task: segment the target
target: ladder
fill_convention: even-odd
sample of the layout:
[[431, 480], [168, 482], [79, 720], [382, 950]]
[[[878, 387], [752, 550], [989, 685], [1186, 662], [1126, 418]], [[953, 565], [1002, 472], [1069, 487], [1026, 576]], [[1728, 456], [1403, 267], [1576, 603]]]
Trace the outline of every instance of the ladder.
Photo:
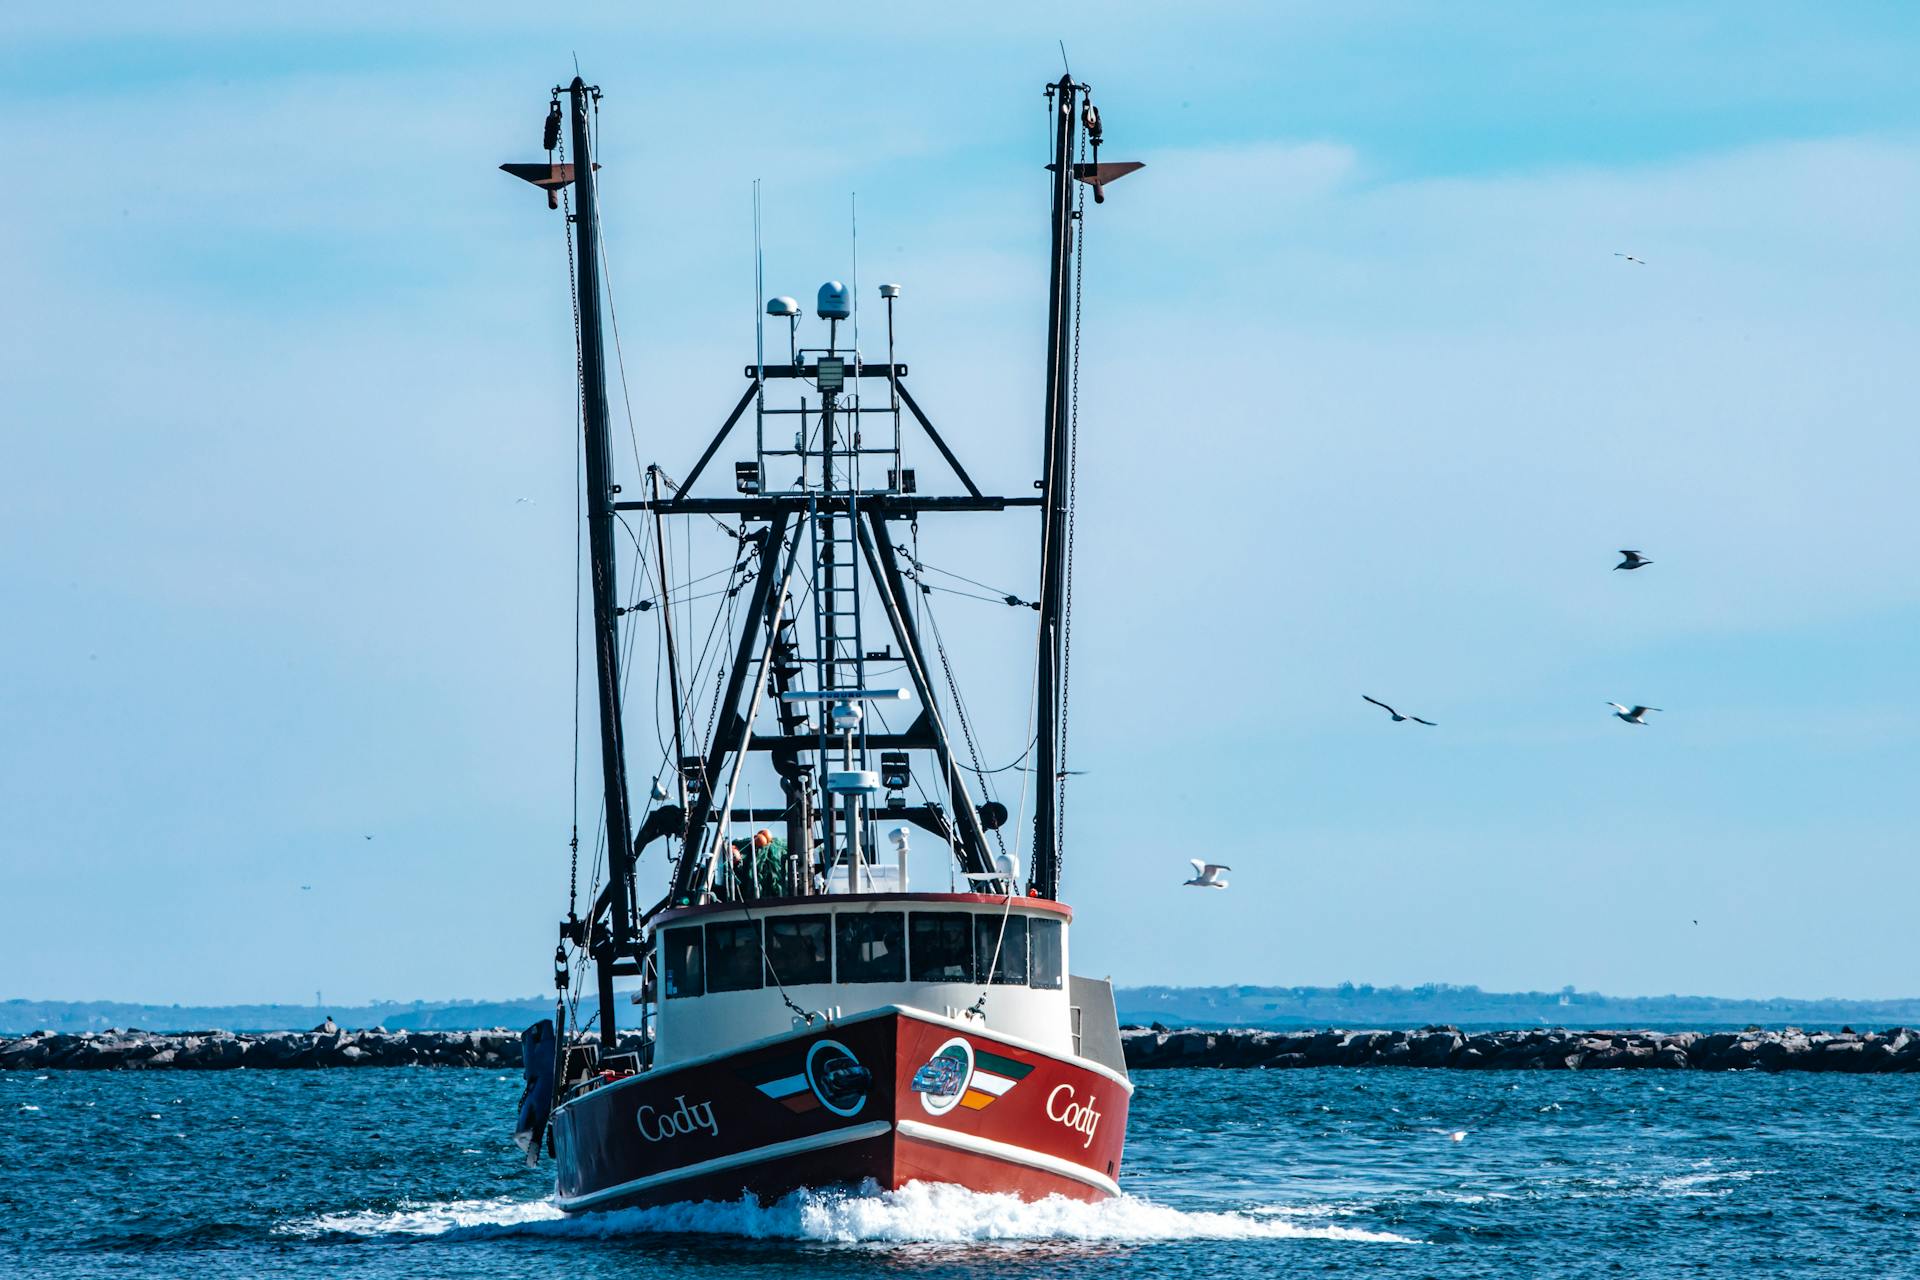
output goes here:
[[[821, 692], [865, 689], [865, 653], [861, 614], [862, 558], [858, 538], [858, 497], [859, 451], [855, 440], [857, 419], [823, 423], [821, 432], [822, 490], [808, 503], [814, 585], [814, 659], [816, 688]], [[822, 785], [830, 772], [868, 769], [867, 730], [864, 713], [852, 734], [852, 748], [849, 753], [845, 733], [833, 726], [833, 703], [823, 703], [817, 728]], [[860, 796], [826, 797], [830, 808], [823, 825], [829, 869], [844, 858], [850, 867], [865, 867], [861, 851], [852, 846], [865, 825]], [[842, 806], [843, 830], [836, 833], [830, 807]], [[863, 714], [866, 706], [856, 700], [854, 707]], [[844, 497], [845, 508], [833, 500]]]

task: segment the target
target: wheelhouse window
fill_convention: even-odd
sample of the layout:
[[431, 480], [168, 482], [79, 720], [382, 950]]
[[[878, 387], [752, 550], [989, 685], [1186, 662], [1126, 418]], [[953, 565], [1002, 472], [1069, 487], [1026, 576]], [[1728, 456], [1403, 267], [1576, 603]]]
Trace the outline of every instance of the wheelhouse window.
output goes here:
[[762, 984], [763, 962], [759, 922], [712, 923], [705, 926], [707, 986], [709, 992], [759, 989]]
[[839, 982], [901, 982], [906, 976], [904, 913], [898, 912], [848, 913], [836, 914], [836, 959]]
[[1018, 915], [981, 914], [974, 918], [975, 933], [974, 944], [976, 981], [990, 981], [995, 985], [1026, 985], [1028, 981], [1029, 957], [1028, 918]]
[[909, 959], [912, 980], [918, 982], [971, 982], [974, 966], [972, 916], [963, 912], [945, 913], [915, 912], [910, 916]]
[[1030, 943], [1030, 963], [1029, 986], [1039, 989], [1060, 989], [1063, 984], [1063, 923], [1056, 919], [1030, 918], [1028, 923]]
[[830, 917], [825, 914], [769, 917], [765, 923], [766, 962], [771, 983], [794, 985], [832, 982]]
[[704, 953], [702, 929], [698, 925], [665, 930], [661, 944], [666, 995], [669, 999], [704, 995]]

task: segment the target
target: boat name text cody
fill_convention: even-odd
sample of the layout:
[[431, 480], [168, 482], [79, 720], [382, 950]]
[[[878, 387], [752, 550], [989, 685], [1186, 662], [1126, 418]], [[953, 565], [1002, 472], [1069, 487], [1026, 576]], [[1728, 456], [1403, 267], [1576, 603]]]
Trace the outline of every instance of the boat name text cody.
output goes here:
[[651, 1143], [679, 1136], [686, 1136], [703, 1129], [713, 1137], [719, 1137], [719, 1129], [711, 1100], [688, 1106], [684, 1095], [676, 1096], [677, 1108], [669, 1111], [642, 1104], [636, 1113], [636, 1125], [642, 1138]]
[[[1090, 1146], [1102, 1115], [1094, 1106], [1098, 1099], [1090, 1096], [1085, 1104], [1074, 1101], [1075, 1091], [1071, 1083], [1061, 1083], [1049, 1094], [1046, 1105], [1046, 1113], [1049, 1118], [1084, 1135], [1083, 1148]], [[1056, 1111], [1056, 1101], [1063, 1093], [1065, 1098]]]

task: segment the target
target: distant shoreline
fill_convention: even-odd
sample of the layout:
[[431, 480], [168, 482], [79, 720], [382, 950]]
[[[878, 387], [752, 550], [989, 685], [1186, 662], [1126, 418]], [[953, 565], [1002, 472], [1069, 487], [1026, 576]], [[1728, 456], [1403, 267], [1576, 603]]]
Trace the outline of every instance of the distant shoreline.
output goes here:
[[[1115, 993], [1121, 1021], [1195, 1027], [1300, 1030], [1339, 1026], [1409, 1030], [1443, 1023], [1471, 1030], [1560, 1027], [1594, 1029], [1629, 1027], [1675, 1031], [1762, 1028], [1920, 1025], [1920, 997], [1879, 1000], [1821, 999], [1726, 999], [1702, 996], [1616, 996], [1576, 991], [1498, 993], [1442, 983], [1401, 988], [1345, 984], [1334, 986], [1121, 987]], [[107, 1001], [0, 1000], [0, 1037], [44, 1030], [77, 1033], [129, 1026], [168, 1033], [215, 1028], [238, 1032], [305, 1030], [331, 1017], [340, 1025], [422, 1031], [525, 1026], [553, 1013], [552, 996], [502, 1000], [383, 1002], [348, 1005], [251, 1004], [190, 1006]], [[595, 1007], [591, 998], [582, 1003], [583, 1017]]]
[[[1812, 1071], [1854, 1074], [1920, 1073], [1920, 1033], [1898, 1027], [1885, 1030], [1695, 1032], [1528, 1030], [1470, 1033], [1448, 1025], [1409, 1031], [1327, 1029], [1292, 1033], [1255, 1029], [1168, 1029], [1124, 1028], [1121, 1038], [1130, 1070], [1203, 1069], [1390, 1068], [1489, 1070], [1577, 1070]], [[76, 1035], [44, 1031], [0, 1042], [0, 1071], [93, 1070], [291, 1070], [354, 1067], [446, 1066], [518, 1069], [522, 1063], [520, 1034], [507, 1028], [467, 1031], [344, 1030], [240, 1034], [225, 1031], [167, 1034], [125, 1029]], [[641, 1047], [638, 1036], [622, 1036], [623, 1052]]]

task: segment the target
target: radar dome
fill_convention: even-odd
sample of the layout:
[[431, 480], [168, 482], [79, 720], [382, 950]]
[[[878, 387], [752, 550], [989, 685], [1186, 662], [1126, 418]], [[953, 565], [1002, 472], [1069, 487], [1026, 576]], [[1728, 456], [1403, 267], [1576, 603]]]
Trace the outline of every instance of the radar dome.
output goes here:
[[801, 310], [796, 299], [786, 296], [778, 296], [769, 300], [766, 305], [766, 313], [771, 316], [782, 317], [791, 317], [799, 315]]
[[851, 312], [851, 299], [848, 289], [840, 281], [830, 280], [821, 286], [818, 292], [817, 311], [819, 318], [833, 320], [849, 319]]

